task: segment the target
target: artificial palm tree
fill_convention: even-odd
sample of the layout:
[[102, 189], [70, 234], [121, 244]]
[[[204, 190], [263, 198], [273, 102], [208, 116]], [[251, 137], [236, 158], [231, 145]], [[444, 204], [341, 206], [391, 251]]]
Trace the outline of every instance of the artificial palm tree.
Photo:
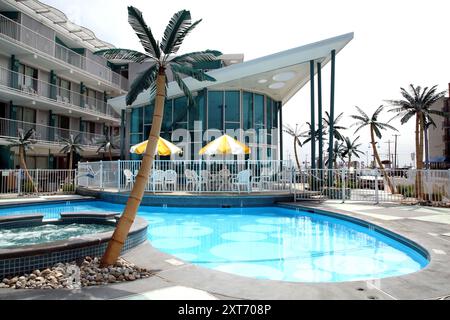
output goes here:
[[151, 65], [134, 80], [126, 97], [126, 104], [131, 105], [142, 91], [150, 89], [149, 100], [155, 98], [155, 105], [151, 129], [146, 150], [143, 156], [142, 163], [123, 213], [118, 223], [102, 259], [102, 266], [114, 264], [119, 256], [137, 212], [143, 196], [153, 162], [158, 139], [160, 134], [166, 96], [167, 72], [170, 68], [173, 78], [187, 98], [190, 106], [196, 106], [194, 98], [188, 87], [182, 79], [182, 76], [188, 76], [200, 81], [215, 81], [215, 79], [196, 67], [198, 63], [214, 61], [222, 52], [209, 50], [196, 52], [175, 56], [185, 38], [201, 21], [201, 20], [192, 23], [190, 11], [182, 10], [174, 14], [165, 30], [163, 38], [160, 43], [155, 40], [151, 30], [144, 21], [142, 13], [131, 5], [128, 9], [128, 21], [138, 37], [144, 49], [144, 53], [126, 49], [110, 49], [98, 51], [95, 53], [109, 59], [120, 59], [138, 63], [151, 60]]
[[26, 163], [26, 152], [34, 149], [31, 145], [36, 143], [35, 136], [35, 129], [33, 128], [30, 129], [25, 133], [23, 129], [19, 128], [18, 131], [18, 138], [9, 138], [5, 139], [9, 142], [9, 148], [16, 147], [19, 149], [19, 156], [20, 168], [24, 170], [27, 178], [36, 193], [38, 192], [37, 187], [34, 183], [32, 178], [29, 173]]
[[[433, 115], [445, 117], [448, 113], [437, 110], [432, 110], [431, 106], [445, 95], [446, 91], [437, 92], [437, 87], [436, 85], [431, 88], [426, 87], [422, 89], [421, 86], [415, 86], [411, 84], [409, 92], [403, 88], [401, 88], [401, 94], [404, 99], [402, 100], [388, 100], [387, 102], [393, 106], [394, 108], [388, 111], [398, 113], [394, 118], [401, 117], [400, 121], [402, 125], [406, 123], [414, 116], [416, 117], [416, 130], [415, 134], [416, 152], [416, 169], [423, 169], [423, 157], [424, 143], [428, 146], [428, 127], [432, 125], [436, 126], [431, 116]], [[429, 164], [428, 152], [428, 148], [425, 148], [426, 163]]]
[[[339, 131], [343, 130], [345, 130], [348, 128], [338, 125], [343, 116], [343, 113], [341, 113], [334, 119], [333, 126], [333, 138], [339, 141], [344, 141], [344, 135]], [[330, 117], [329, 113], [325, 110], [325, 117], [322, 118], [324, 131], [324, 136], [328, 136], [328, 132], [327, 130], [330, 126]]]
[[361, 137], [359, 135], [357, 138], [352, 141], [351, 141], [349, 137], [344, 137], [344, 142], [342, 146], [342, 158], [348, 157], [348, 167], [347, 167], [350, 171], [351, 166], [351, 162], [352, 156], [355, 156], [356, 158], [360, 158], [360, 154], [364, 154], [363, 152], [358, 149], [361, 145], [361, 143], [357, 144], [357, 140]]
[[[338, 159], [343, 159], [343, 146], [342, 142], [336, 141], [334, 142], [333, 151], [333, 159], [331, 159], [334, 169], [337, 169], [338, 165], [337, 163]], [[325, 165], [328, 166], [329, 158], [327, 158], [326, 162], [325, 160]]]
[[112, 137], [109, 135], [105, 135], [96, 142], [99, 146], [98, 150], [97, 148], [97, 153], [100, 153], [102, 149], [104, 153], [108, 153], [110, 161], [112, 161], [112, 150], [116, 150], [120, 148], [118, 143], [117, 142], [117, 137]]
[[359, 113], [358, 115], [350, 115], [354, 119], [358, 121], [351, 126], [357, 126], [355, 133], [364, 127], [368, 126], [370, 131], [371, 143], [374, 155], [380, 169], [385, 177], [389, 187], [392, 193], [395, 193], [395, 189], [393, 184], [391, 180], [387, 174], [381, 160], [376, 147], [375, 135], [378, 139], [382, 138], [381, 130], [385, 130], [390, 129], [395, 131], [399, 131], [397, 129], [387, 123], [379, 122], [378, 118], [385, 106], [381, 105], [376, 110], [370, 118], [363, 110], [356, 106], [356, 108]]
[[[424, 168], [423, 163], [423, 155], [424, 145], [425, 143], [426, 160], [427, 164], [429, 163], [428, 152], [428, 127], [432, 125], [436, 126], [431, 116], [434, 115], [445, 117], [447, 113], [440, 111], [431, 109], [432, 105], [445, 95], [446, 91], [437, 92], [437, 85], [430, 88], [426, 87], [424, 88], [410, 84], [409, 92], [403, 88], [400, 88], [404, 100], [388, 100], [387, 102], [395, 108], [388, 111], [398, 113], [394, 118], [400, 117], [400, 121], [402, 125], [408, 122], [414, 115], [416, 120], [415, 127], [416, 169], [421, 170]], [[416, 195], [419, 200], [423, 200], [423, 188], [421, 171], [417, 172], [415, 181], [416, 187]]]
[[299, 148], [303, 147], [300, 138], [304, 136], [302, 134], [299, 130], [298, 124], [297, 123], [295, 128], [296, 129], [294, 129], [288, 125], [285, 125], [284, 128], [286, 129], [282, 130], [294, 138], [294, 153], [298, 169], [300, 170], [301, 169], [300, 162], [298, 156], [297, 146]]
[[71, 170], [73, 169], [73, 155], [76, 154], [80, 154], [83, 150], [82, 144], [81, 141], [81, 133], [76, 136], [75, 136], [71, 134], [70, 133], [69, 138], [65, 138], [61, 137], [60, 142], [63, 146], [61, 150], [60, 149], [60, 153], [69, 154], [69, 162], [68, 169]]

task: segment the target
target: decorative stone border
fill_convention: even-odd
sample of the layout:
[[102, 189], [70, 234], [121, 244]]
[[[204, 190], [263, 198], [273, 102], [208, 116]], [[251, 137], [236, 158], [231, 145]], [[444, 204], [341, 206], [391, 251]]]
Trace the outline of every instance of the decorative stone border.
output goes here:
[[[26, 273], [36, 269], [45, 269], [59, 263], [71, 262], [87, 256], [102, 256], [113, 233], [113, 231], [90, 235], [86, 235], [81, 237], [47, 243], [4, 249], [0, 249], [0, 278], [18, 274]], [[148, 224], [144, 219], [137, 217], [131, 228], [127, 239], [124, 245], [122, 252], [123, 253], [144, 242], [147, 238], [147, 228]], [[31, 226], [22, 223], [27, 219], [23, 219], [23, 216], [19, 216], [17, 222], [9, 222], [15, 227], [26, 227]], [[77, 220], [71, 219], [69, 223], [85, 223], [92, 218], [86, 217], [81, 217]], [[62, 220], [52, 221], [46, 223], [59, 224], [64, 224], [69, 222]], [[100, 223], [115, 225], [116, 220], [105, 220]], [[98, 219], [93, 223], [99, 223]], [[11, 220], [11, 216], [7, 217]], [[18, 225], [19, 221], [22, 224]]]

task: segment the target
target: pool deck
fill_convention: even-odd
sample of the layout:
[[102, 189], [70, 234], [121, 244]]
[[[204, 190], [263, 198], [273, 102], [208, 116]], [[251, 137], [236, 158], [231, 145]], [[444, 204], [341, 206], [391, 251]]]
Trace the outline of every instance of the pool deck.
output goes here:
[[94, 200], [96, 197], [89, 196], [85, 196], [73, 194], [66, 195], [59, 195], [37, 196], [27, 196], [12, 198], [3, 198], [5, 199], [0, 198], [0, 209], [2, 206], [21, 205], [42, 204], [60, 202], [68, 201], [89, 200]]
[[314, 203], [300, 202], [287, 204], [290, 206], [305, 207], [329, 211], [364, 220], [401, 235], [419, 244], [427, 250], [431, 258], [429, 265], [421, 271], [403, 276], [370, 281], [361, 281], [334, 283], [302, 283], [253, 279], [204, 268], [181, 261], [152, 247], [148, 241], [124, 255], [125, 259], [156, 272], [155, 276], [142, 280], [111, 285], [85, 288], [78, 290], [24, 290], [0, 289], [0, 299], [148, 299], [152, 300], [169, 299], [195, 300], [200, 299], [370, 299], [388, 300], [395, 299], [431, 299], [450, 298], [450, 223], [450, 210], [441, 208], [392, 205], [368, 205], [353, 203], [326, 202]]

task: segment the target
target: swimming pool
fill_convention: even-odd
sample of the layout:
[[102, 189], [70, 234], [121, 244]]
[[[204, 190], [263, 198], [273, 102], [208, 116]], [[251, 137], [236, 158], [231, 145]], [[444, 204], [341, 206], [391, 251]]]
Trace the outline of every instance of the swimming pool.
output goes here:
[[[374, 230], [340, 219], [320, 214], [278, 207], [236, 208], [169, 208], [140, 206], [139, 215], [149, 222], [148, 238], [154, 247], [181, 259], [204, 267], [239, 275], [256, 278], [300, 282], [334, 282], [375, 279], [402, 275], [418, 271], [427, 265], [428, 261], [421, 253], [409, 246]], [[57, 212], [70, 211], [121, 211], [124, 206], [100, 201], [88, 201], [15, 208], [0, 209], [0, 214], [34, 213], [36, 212], [53, 215]]]

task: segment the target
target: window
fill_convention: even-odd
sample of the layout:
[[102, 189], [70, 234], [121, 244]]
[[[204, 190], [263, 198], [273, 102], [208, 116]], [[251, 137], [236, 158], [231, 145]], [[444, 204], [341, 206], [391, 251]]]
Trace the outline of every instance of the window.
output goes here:
[[209, 91], [208, 94], [208, 129], [214, 129], [223, 130], [223, 91]]
[[172, 104], [173, 104], [173, 100], [166, 100], [165, 104], [164, 111], [162, 126], [161, 131], [164, 132], [172, 132], [173, 111]]
[[242, 105], [243, 113], [243, 129], [245, 130], [252, 129], [254, 128], [253, 119], [253, 94], [248, 92], [244, 92], [243, 97], [243, 107]]
[[70, 81], [68, 81], [58, 77], [57, 80], [57, 95], [59, 95], [62, 99], [62, 100], [66, 102], [70, 102], [70, 95], [71, 85]]
[[255, 94], [254, 97], [254, 104], [255, 124], [255, 129], [262, 129], [265, 127], [264, 116], [264, 96], [259, 94]]
[[130, 133], [142, 133], [143, 127], [142, 107], [138, 107], [140, 108], [133, 108], [131, 113], [130, 128]]
[[198, 106], [194, 106], [189, 109], [189, 130], [194, 130], [194, 122], [197, 121], [201, 121], [202, 123], [202, 128], [205, 129], [206, 127], [206, 115], [205, 100], [205, 96], [204, 91], [200, 91], [195, 99], [196, 99], [197, 105]]
[[174, 100], [173, 109], [173, 118], [174, 126], [173, 130], [180, 129], [180, 128], [185, 129], [187, 129], [188, 117], [188, 100], [187, 98], [183, 96]]
[[38, 70], [34, 68], [21, 64], [19, 65], [18, 74], [19, 72], [18, 78], [19, 88], [26, 91], [30, 92], [30, 89], [37, 91], [37, 86]]

